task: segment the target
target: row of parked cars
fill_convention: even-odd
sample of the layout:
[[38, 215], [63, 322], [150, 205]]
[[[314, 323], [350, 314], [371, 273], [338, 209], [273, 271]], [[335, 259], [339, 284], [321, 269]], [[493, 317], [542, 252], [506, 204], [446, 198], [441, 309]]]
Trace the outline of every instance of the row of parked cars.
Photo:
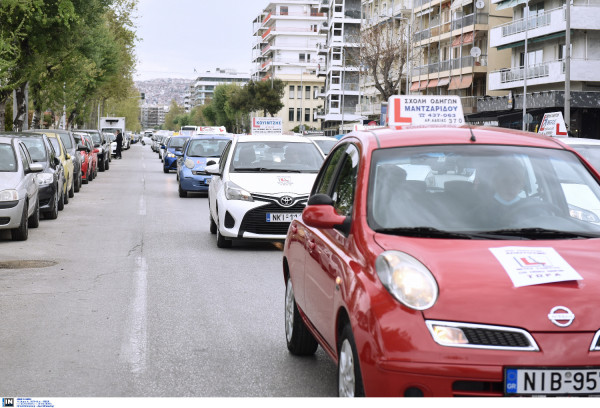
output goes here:
[[110, 137], [96, 130], [78, 130], [74, 131], [54, 129], [42, 129], [22, 132], [0, 132], [0, 230], [10, 230], [12, 240], [27, 240], [29, 228], [38, 228], [41, 218], [50, 219], [57, 219], [59, 214], [81, 188], [96, 178], [99, 172], [103, 172], [109, 169], [109, 164], [112, 159]]

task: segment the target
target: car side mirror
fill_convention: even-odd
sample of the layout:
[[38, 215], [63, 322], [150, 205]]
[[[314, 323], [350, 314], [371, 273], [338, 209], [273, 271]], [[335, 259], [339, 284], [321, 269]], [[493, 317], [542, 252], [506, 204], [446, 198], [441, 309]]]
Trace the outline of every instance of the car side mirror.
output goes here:
[[100, 143], [96, 143], [95, 142], [94, 147], [100, 147]]
[[205, 171], [210, 174], [214, 175], [221, 176], [221, 174], [219, 170], [219, 166], [215, 163], [215, 164], [208, 165], [208, 162], [206, 168], [205, 166]]
[[350, 231], [351, 218], [349, 217], [338, 214], [333, 206], [333, 200], [328, 196], [324, 194], [316, 194], [310, 197], [307, 205], [302, 213], [302, 219], [305, 224], [313, 228], [332, 229], [336, 229], [347, 235]]
[[212, 160], [208, 160], [206, 164], [206, 166], [210, 166], [218, 164], [215, 162], [217, 161]]
[[43, 165], [40, 163], [33, 163], [29, 165], [29, 170], [25, 172], [27, 173], [38, 173], [43, 171]]
[[177, 156], [183, 156], [183, 152], [181, 150], [177, 150], [173, 153]]

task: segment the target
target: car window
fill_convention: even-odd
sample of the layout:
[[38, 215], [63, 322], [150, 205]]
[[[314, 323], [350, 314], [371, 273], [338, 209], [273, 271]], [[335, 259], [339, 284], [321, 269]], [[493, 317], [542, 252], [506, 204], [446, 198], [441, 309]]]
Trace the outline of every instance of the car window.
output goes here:
[[236, 172], [255, 171], [279, 171], [302, 172], [317, 173], [322, 165], [323, 157], [316, 146], [312, 143], [279, 141], [238, 142], [233, 153], [232, 167], [232, 171]]
[[320, 193], [329, 195], [332, 187], [332, 182], [336, 174], [336, 170], [339, 165], [341, 160], [344, 158], [346, 149], [348, 148], [348, 144], [343, 144], [336, 149], [333, 153], [329, 155], [327, 159], [315, 181], [312, 195]]
[[220, 139], [191, 139], [187, 151], [187, 155], [194, 157], [220, 157], [228, 142], [228, 140]]
[[46, 162], [47, 158], [45, 146], [42, 139], [40, 138], [27, 137], [22, 139], [29, 152], [31, 159], [35, 162]]
[[62, 154], [62, 150], [60, 146], [60, 144], [57, 138], [52, 137], [50, 138], [49, 138], [54, 149], [58, 156], [61, 156]]
[[64, 133], [59, 133], [58, 135], [66, 149], [72, 149], [73, 147], [72, 141], [69, 135]]
[[19, 144], [19, 148], [21, 155], [21, 160], [23, 167], [24, 171], [26, 171], [30, 169], [31, 158], [23, 144]]
[[226, 162], [229, 155], [229, 152], [231, 148], [232, 144], [230, 140], [223, 151], [219, 164], [219, 172], [222, 174], [224, 171]]
[[0, 172], [17, 172], [17, 166], [16, 157], [13, 148], [10, 144], [0, 144]]
[[569, 151], [506, 146], [456, 146], [441, 146], [400, 147], [374, 150], [371, 161], [368, 202], [368, 222], [374, 229], [431, 228], [447, 231], [493, 231], [506, 229], [539, 228], [563, 231], [600, 231], [600, 186], [574, 154]]
[[358, 151], [354, 145], [349, 145], [342, 163], [333, 191], [332, 198], [334, 202], [334, 207], [339, 215], [351, 215], [353, 207], [355, 187], [359, 164], [359, 156]]
[[592, 166], [598, 171], [600, 171], [600, 145], [572, 145], [570, 146], [585, 158], [585, 159], [589, 161]]

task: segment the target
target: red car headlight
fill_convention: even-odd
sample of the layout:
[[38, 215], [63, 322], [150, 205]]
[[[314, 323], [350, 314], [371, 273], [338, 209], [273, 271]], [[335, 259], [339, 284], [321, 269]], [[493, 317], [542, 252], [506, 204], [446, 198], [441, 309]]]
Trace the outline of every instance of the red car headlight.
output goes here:
[[438, 288], [437, 283], [431, 273], [423, 264], [413, 257], [405, 253], [398, 251], [387, 251], [378, 256], [375, 264], [377, 273], [381, 282], [392, 295], [403, 304], [410, 308], [417, 310], [424, 310], [432, 307], [436, 302], [438, 295]]

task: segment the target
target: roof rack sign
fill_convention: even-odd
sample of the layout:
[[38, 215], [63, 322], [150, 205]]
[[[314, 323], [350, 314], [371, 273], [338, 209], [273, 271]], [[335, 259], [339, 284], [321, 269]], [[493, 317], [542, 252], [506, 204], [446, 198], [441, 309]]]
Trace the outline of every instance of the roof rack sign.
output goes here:
[[543, 134], [548, 136], [561, 137], [568, 137], [568, 133], [566, 127], [562, 112], [558, 110], [558, 112], [545, 113], [539, 128], [538, 133]]
[[226, 128], [225, 126], [199, 126], [196, 132], [196, 134], [223, 134], [227, 133]]
[[281, 118], [273, 117], [254, 117], [252, 123], [252, 129], [251, 131], [252, 135], [265, 134], [282, 134], [283, 127]]
[[389, 98], [387, 115], [386, 120], [388, 126], [393, 127], [419, 126], [436, 125], [463, 125], [465, 121], [460, 97], [453, 95], [397, 95]]

